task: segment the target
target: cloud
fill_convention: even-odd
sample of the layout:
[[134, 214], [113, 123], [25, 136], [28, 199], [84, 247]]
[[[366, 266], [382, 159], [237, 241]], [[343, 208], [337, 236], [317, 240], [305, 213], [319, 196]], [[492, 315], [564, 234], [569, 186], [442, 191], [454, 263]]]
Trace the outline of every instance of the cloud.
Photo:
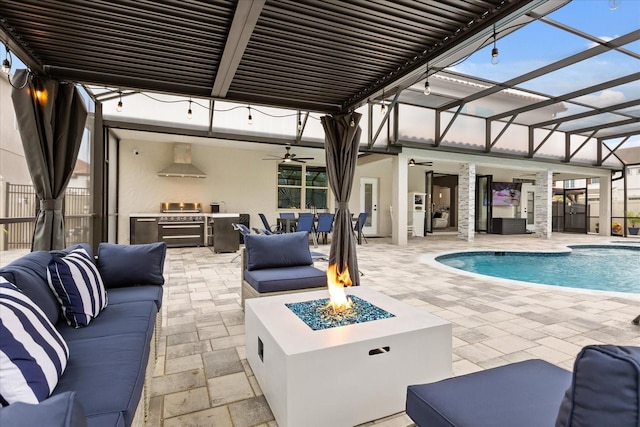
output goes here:
[[[605, 42], [608, 42], [618, 37], [618, 35], [612, 37], [608, 36], [602, 36], [596, 37], [599, 39]], [[587, 44], [587, 48], [589, 49], [598, 46], [599, 44], [595, 42], [591, 42]]]

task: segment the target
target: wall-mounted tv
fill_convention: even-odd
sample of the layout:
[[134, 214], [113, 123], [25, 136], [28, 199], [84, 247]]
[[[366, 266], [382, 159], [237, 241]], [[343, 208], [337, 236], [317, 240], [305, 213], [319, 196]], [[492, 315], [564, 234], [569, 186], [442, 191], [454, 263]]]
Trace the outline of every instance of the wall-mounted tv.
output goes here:
[[493, 206], [519, 206], [520, 203], [522, 183], [504, 182], [493, 182], [492, 187], [492, 202]]

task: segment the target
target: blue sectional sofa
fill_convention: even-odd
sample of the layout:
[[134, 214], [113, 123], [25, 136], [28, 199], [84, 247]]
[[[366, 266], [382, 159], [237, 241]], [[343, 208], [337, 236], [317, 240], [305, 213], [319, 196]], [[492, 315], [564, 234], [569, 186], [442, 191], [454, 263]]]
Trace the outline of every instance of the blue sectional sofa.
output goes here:
[[241, 287], [242, 306], [244, 307], [244, 299], [294, 292], [317, 290], [318, 288], [327, 286], [326, 272], [314, 267], [309, 245], [308, 232], [295, 232], [282, 234], [266, 235], [249, 234], [245, 236], [245, 246], [242, 250]]
[[482, 371], [429, 384], [412, 385], [407, 388], [406, 411], [418, 427], [488, 427], [507, 426], [530, 427], [569, 427], [640, 426], [640, 347], [625, 347], [609, 345], [593, 345], [584, 347], [576, 358], [573, 373], [541, 360], [529, 360]]
[[[93, 258], [89, 245], [77, 245], [61, 251], [36, 251], [23, 256], [0, 270], [7, 292], [14, 290], [6, 282], [12, 284], [37, 305], [54, 326], [68, 347], [68, 362], [50, 395], [36, 404], [16, 402], [0, 408], [0, 423], [3, 427], [31, 425], [113, 427], [143, 425], [149, 398], [147, 390], [151, 376], [156, 352], [155, 329], [159, 325], [164, 283], [163, 269], [166, 252], [166, 243], [156, 243], [148, 245], [115, 245], [101, 242], [95, 264], [106, 289], [106, 305], [85, 327], [73, 327], [65, 320], [69, 313], [61, 309], [61, 304], [49, 284], [52, 275], [52, 260], [62, 258], [83, 248]], [[0, 315], [0, 320], [7, 324], [7, 308]]]

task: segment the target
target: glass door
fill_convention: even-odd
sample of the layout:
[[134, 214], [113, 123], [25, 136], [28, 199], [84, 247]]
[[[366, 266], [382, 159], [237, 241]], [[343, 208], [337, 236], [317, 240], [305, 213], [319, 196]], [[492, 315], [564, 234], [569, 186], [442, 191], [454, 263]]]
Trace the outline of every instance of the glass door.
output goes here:
[[492, 202], [491, 192], [492, 182], [492, 175], [478, 175], [476, 178], [476, 204], [475, 208], [476, 216], [476, 231], [480, 232], [491, 233]]
[[587, 188], [581, 188], [579, 189], [566, 189], [564, 192], [564, 232], [587, 233]]
[[427, 171], [425, 175], [425, 191], [426, 195], [425, 200], [425, 228], [424, 226], [425, 233], [433, 233], [433, 214], [434, 210], [433, 195], [433, 171]]

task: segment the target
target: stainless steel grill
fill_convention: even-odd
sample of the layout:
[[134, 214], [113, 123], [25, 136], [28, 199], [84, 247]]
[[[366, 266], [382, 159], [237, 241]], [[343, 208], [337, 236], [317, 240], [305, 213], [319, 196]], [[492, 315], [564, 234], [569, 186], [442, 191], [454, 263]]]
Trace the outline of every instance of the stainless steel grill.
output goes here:
[[168, 247], [197, 246], [205, 245], [205, 219], [204, 215], [196, 215], [202, 212], [200, 203], [182, 203], [168, 202], [161, 204], [161, 211], [168, 215], [161, 215], [158, 219], [158, 223], [159, 239], [166, 242]]

